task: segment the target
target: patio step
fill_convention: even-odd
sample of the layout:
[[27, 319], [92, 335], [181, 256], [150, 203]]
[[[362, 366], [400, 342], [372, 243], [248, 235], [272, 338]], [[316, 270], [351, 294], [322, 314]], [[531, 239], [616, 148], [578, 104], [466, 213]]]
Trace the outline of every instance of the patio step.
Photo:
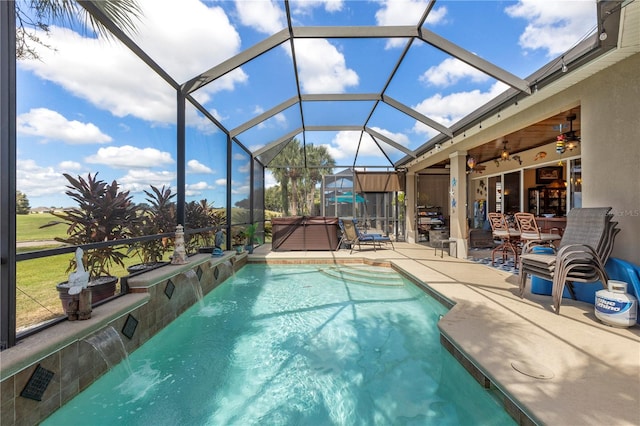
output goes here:
[[319, 271], [330, 277], [344, 280], [350, 283], [373, 285], [380, 286], [404, 286], [404, 281], [398, 276], [396, 272], [388, 269], [389, 268], [366, 266], [361, 267], [345, 266], [330, 266], [332, 267], [319, 268]]

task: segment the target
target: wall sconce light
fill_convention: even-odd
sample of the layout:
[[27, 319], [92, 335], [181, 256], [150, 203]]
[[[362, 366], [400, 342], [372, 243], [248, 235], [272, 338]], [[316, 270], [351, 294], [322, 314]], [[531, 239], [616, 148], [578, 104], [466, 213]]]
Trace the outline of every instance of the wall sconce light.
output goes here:
[[477, 164], [477, 160], [473, 157], [470, 156], [467, 160], [467, 166], [472, 170], [474, 169]]
[[507, 145], [508, 141], [504, 141], [503, 144], [503, 149], [500, 155], [502, 161], [506, 161], [509, 160], [510, 153], [509, 152], [507, 148]]
[[500, 162], [501, 162], [513, 160], [518, 161], [519, 165], [522, 165], [522, 160], [520, 155], [518, 155], [510, 156], [510, 154], [507, 146], [508, 142], [509, 141], [504, 141], [503, 144], [503, 148], [500, 154], [500, 157], [494, 160], [497, 168], [498, 166], [499, 168]]

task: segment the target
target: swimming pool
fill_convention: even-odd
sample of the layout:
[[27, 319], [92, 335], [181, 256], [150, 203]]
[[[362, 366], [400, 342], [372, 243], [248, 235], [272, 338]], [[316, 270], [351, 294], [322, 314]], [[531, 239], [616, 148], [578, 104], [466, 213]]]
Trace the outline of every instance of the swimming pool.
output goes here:
[[459, 425], [473, 424], [510, 425], [515, 424], [492, 395], [477, 383], [440, 344], [436, 323], [446, 309], [410, 282], [388, 268], [374, 267], [361, 268], [324, 265], [247, 265], [133, 353], [126, 363], [119, 364], [47, 419], [44, 426], [78, 422], [86, 424], [171, 425], [319, 425], [420, 424]]

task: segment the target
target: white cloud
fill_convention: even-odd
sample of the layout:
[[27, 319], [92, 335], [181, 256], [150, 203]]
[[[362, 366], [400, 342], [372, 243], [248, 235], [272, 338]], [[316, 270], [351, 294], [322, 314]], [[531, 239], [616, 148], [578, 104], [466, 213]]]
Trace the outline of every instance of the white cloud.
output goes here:
[[409, 145], [409, 138], [405, 134], [401, 133], [397, 133], [391, 132], [385, 129], [379, 128], [375, 126], [371, 129], [387, 137], [397, 143], [406, 147]]
[[359, 75], [353, 70], [348, 68], [343, 54], [339, 52], [337, 48], [324, 39], [298, 39], [294, 41], [299, 72], [300, 82], [303, 92], [308, 93], [341, 93], [345, 92], [347, 87], [357, 86], [359, 82]]
[[[384, 157], [384, 155], [368, 134], [362, 135], [362, 143], [358, 149], [358, 144], [360, 140], [360, 131], [342, 131], [337, 133], [329, 145], [324, 145], [332, 157], [337, 160], [347, 159], [352, 160], [357, 152], [359, 157], [362, 156]], [[395, 133], [382, 129], [373, 126], [372, 129], [398, 143], [404, 146], [408, 146], [409, 140], [407, 136], [401, 133]], [[385, 149], [390, 146], [381, 141], [381, 146]]]
[[284, 11], [280, 8], [276, 2], [261, 0], [263, 1], [256, 1], [236, 0], [235, 4], [241, 23], [265, 34], [272, 34], [286, 28], [286, 17]]
[[231, 194], [239, 195], [237, 194], [243, 195], [248, 194], [250, 190], [250, 186], [248, 185], [243, 185], [239, 186], [233, 186], [231, 192], [233, 193]]
[[214, 3], [208, 5], [196, 0], [181, 0], [177, 8], [174, 0], [138, 0], [142, 7], [142, 24], [139, 32], [134, 38], [138, 44], [179, 82], [183, 82], [216, 64], [225, 60], [238, 53], [241, 43], [240, 36], [229, 20], [224, 10]]
[[111, 137], [103, 132], [95, 125], [91, 123], [85, 123], [75, 120], [69, 120], [59, 113], [55, 111], [45, 108], [33, 108], [27, 113], [20, 114], [16, 119], [17, 131], [20, 134], [42, 137], [44, 142], [54, 140], [61, 141], [70, 145], [91, 144], [99, 144], [108, 143], [112, 141]]
[[197, 196], [201, 195], [205, 190], [213, 189], [214, 187], [205, 182], [206, 181], [202, 181], [192, 184], [187, 184], [185, 190], [185, 195], [190, 197]]
[[259, 123], [257, 127], [261, 129], [274, 127], [285, 128], [287, 127], [287, 120], [286, 116], [282, 113], [278, 113], [266, 120]]
[[175, 163], [170, 153], [161, 151], [154, 148], [140, 148], [128, 145], [118, 147], [112, 147], [100, 148], [96, 154], [85, 158], [86, 162], [94, 164], [104, 164], [116, 168], [143, 168], [164, 166]]
[[120, 185], [122, 190], [127, 190], [133, 193], [140, 193], [145, 190], [150, 190], [150, 184], [158, 188], [163, 186], [170, 187], [172, 182], [176, 179], [175, 172], [169, 171], [153, 171], [146, 169], [134, 169], [129, 171], [126, 175], [116, 179]]
[[266, 169], [265, 171], [264, 182], [264, 189], [269, 188], [274, 186], [279, 185], [279, 182], [275, 179], [271, 170]]
[[219, 178], [221, 179], [216, 179], [215, 182], [216, 185], [226, 187], [227, 180], [224, 178]]
[[[386, 0], [381, 2], [382, 6], [375, 14], [377, 25], [382, 26], [417, 25], [426, 8], [429, 1], [425, 0]], [[447, 7], [438, 7], [431, 10], [427, 18], [427, 23], [434, 25], [443, 22], [447, 14]], [[397, 47], [401, 47], [406, 45], [408, 40], [397, 38], [388, 40], [386, 44], [386, 49]]]
[[292, 0], [290, 3], [295, 14], [311, 14], [313, 8], [323, 7], [325, 11], [330, 13], [335, 12], [341, 11], [344, 5], [344, 1], [340, 0]]
[[62, 161], [58, 166], [63, 172], [74, 171], [80, 170], [83, 166], [79, 163], [74, 161]]
[[50, 195], [62, 195], [66, 189], [65, 186], [69, 183], [60, 172], [52, 167], [44, 167], [40, 166], [33, 160], [17, 160], [16, 175], [16, 188], [25, 194], [29, 197], [34, 197]]
[[208, 174], [213, 173], [213, 170], [207, 166], [199, 162], [198, 160], [192, 159], [187, 162], [186, 172], [189, 173], [204, 173]]
[[[477, 90], [453, 93], [445, 96], [438, 94], [424, 100], [412, 108], [426, 116], [443, 125], [448, 127], [484, 104], [506, 90], [508, 86], [501, 82], [495, 82], [488, 91], [484, 92]], [[437, 131], [417, 121], [413, 129], [416, 133], [425, 134], [431, 137], [437, 135]]]
[[243, 152], [241, 153], [237, 153], [233, 154], [233, 160], [246, 160], [247, 158], [247, 154]]
[[249, 173], [251, 169], [251, 164], [250, 162], [246, 162], [246, 163], [239, 165], [237, 169], [239, 173]]
[[489, 80], [487, 75], [465, 63], [455, 58], [447, 58], [436, 66], [431, 67], [420, 76], [419, 80], [436, 86], [445, 87], [455, 84], [464, 78], [468, 78], [472, 81], [477, 83]]
[[119, 43], [107, 43], [97, 39], [85, 38], [70, 30], [51, 26], [51, 37], [46, 40], [57, 50], [48, 49], [40, 51], [41, 61], [35, 60], [21, 61], [19, 66], [31, 71], [39, 77], [57, 84], [73, 95], [89, 102], [98, 108], [109, 111], [117, 117], [132, 115], [151, 122], [168, 123], [175, 121], [175, 92], [146, 66]]
[[519, 43], [523, 48], [532, 50], [541, 49], [546, 50], [549, 57], [555, 57], [565, 52], [575, 44], [577, 34], [585, 35], [596, 26], [596, 1], [555, 1], [521, 0], [518, 3], [505, 8], [506, 14], [514, 18], [521, 18], [526, 20], [528, 24], [524, 32], [519, 39]]
[[[44, 49], [39, 51], [42, 60], [20, 61], [20, 66], [49, 81], [56, 83], [72, 94], [118, 117], [131, 115], [153, 123], [174, 123], [176, 114], [175, 91], [119, 42], [84, 37], [68, 29], [52, 26], [50, 38], [42, 33], [37, 34], [56, 50]], [[209, 7], [197, 0], [181, 0], [179, 8], [172, 0], [144, 0], [140, 2], [143, 12], [138, 33], [131, 37], [180, 84], [239, 52], [241, 45], [239, 35], [230, 23], [224, 11], [218, 6]], [[198, 90], [198, 99], [206, 101], [218, 90], [232, 90], [235, 84], [245, 82], [248, 77], [239, 69]], [[188, 22], [188, 25], [177, 25], [176, 22]], [[188, 117], [189, 122], [194, 122], [194, 117]], [[188, 108], [189, 114], [196, 114]]]

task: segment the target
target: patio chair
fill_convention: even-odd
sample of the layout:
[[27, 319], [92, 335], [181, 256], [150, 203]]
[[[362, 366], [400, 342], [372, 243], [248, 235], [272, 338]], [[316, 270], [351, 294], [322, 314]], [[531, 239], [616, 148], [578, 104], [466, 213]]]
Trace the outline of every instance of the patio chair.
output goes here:
[[357, 228], [355, 220], [348, 220], [344, 221], [340, 218], [339, 225], [343, 234], [342, 241], [350, 244], [351, 250], [350, 254], [352, 253], [357, 243], [358, 249], [361, 250], [361, 245], [364, 244], [373, 245], [374, 251], [376, 251], [378, 247], [382, 248], [382, 244], [391, 243], [393, 249], [395, 250], [393, 243], [388, 236], [377, 234], [369, 234], [363, 233]]
[[523, 243], [522, 252], [523, 253], [527, 252], [532, 245], [540, 245], [550, 247], [555, 250], [554, 242], [562, 239], [561, 235], [553, 233], [542, 233], [539, 229], [535, 217], [532, 213], [519, 212], [514, 215], [520, 231], [520, 238]]
[[611, 222], [610, 207], [604, 208], [577, 208], [570, 211], [567, 217], [567, 227], [560, 241], [557, 253], [553, 254], [547, 254], [524, 252], [521, 256], [521, 261], [519, 287], [520, 297], [524, 296], [527, 275], [536, 276], [553, 282], [552, 295], [555, 312], [559, 313], [562, 295], [566, 285], [572, 297], [576, 299], [573, 283], [578, 282], [585, 283], [601, 281], [603, 288], [607, 286], [608, 277], [604, 267], [612, 251], [615, 237], [620, 230], [617, 226], [617, 222]]
[[518, 260], [518, 245], [520, 234], [518, 230], [509, 227], [504, 214], [496, 212], [489, 212], [488, 216], [492, 231], [493, 237], [501, 241], [501, 243], [492, 250], [492, 267], [495, 263], [495, 254], [500, 251], [503, 262], [503, 264], [511, 253], [514, 257], [514, 263], [517, 264]]

